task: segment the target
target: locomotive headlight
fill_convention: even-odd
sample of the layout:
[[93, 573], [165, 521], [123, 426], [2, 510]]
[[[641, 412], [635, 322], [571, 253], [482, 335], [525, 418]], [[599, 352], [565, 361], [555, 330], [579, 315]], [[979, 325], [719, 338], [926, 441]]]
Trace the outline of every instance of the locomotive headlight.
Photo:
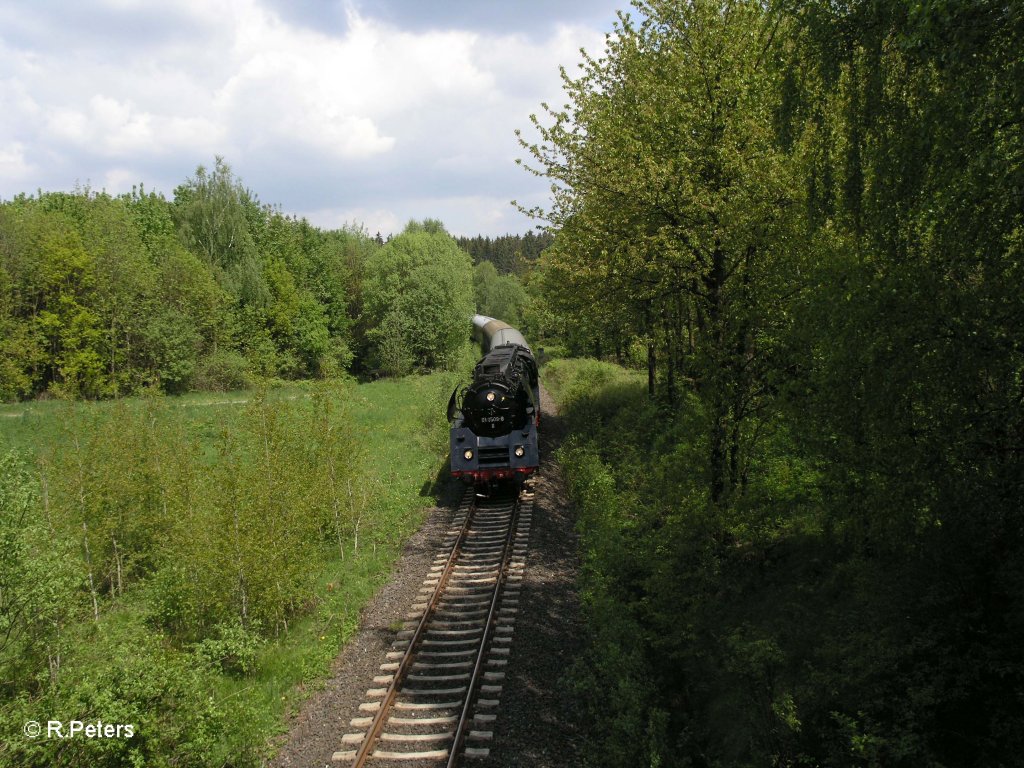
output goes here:
[[495, 394], [492, 390], [486, 393], [486, 398], [488, 402], [493, 402], [495, 399]]
[[521, 446], [515, 446], [514, 451], [515, 456], [520, 458], [525, 455], [525, 451], [524, 447], [520, 445]]
[[464, 459], [468, 461], [472, 459], [474, 454], [472, 450], [470, 449], [466, 449], [463, 453]]

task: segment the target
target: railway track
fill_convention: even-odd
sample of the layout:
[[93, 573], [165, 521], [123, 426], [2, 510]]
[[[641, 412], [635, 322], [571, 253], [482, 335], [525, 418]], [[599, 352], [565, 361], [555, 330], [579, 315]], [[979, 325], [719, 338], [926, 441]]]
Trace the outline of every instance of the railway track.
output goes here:
[[373, 763], [401, 761], [453, 766], [468, 758], [488, 756], [517, 614], [533, 507], [533, 493], [525, 490], [516, 498], [479, 500], [468, 488], [449, 528], [441, 553], [437, 555], [402, 628], [380, 667], [358, 715], [349, 722], [353, 730], [342, 737], [343, 748], [333, 754], [334, 763], [358, 767]]

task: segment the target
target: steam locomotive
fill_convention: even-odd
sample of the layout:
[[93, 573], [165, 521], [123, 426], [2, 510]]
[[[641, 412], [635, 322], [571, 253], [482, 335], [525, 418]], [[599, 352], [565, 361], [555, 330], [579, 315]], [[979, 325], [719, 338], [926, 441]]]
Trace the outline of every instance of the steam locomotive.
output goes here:
[[462, 389], [456, 388], [448, 402], [448, 418], [450, 425], [451, 474], [469, 484], [488, 485], [501, 480], [523, 481], [538, 468], [539, 460], [537, 432], [539, 423], [540, 405], [537, 362], [520, 332], [502, 321], [476, 314], [473, 319], [474, 337], [480, 341], [484, 357], [476, 364], [472, 382]]

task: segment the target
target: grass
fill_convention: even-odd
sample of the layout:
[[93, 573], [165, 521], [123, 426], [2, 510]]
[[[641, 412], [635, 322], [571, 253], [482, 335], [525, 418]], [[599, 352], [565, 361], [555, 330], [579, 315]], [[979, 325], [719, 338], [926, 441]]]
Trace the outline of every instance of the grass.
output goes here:
[[[322, 684], [336, 655], [357, 630], [361, 609], [386, 580], [406, 538], [419, 527], [435, 497], [438, 477], [443, 477], [447, 450], [447, 425], [444, 420], [444, 405], [459, 376], [448, 372], [354, 385], [347, 392], [347, 411], [359, 439], [359, 490], [368, 500], [360, 535], [342, 544], [324, 542], [322, 556], [310, 558], [318, 570], [316, 596], [306, 612], [290, 622], [287, 631], [260, 644], [255, 671], [242, 677], [214, 674], [210, 694], [219, 712], [238, 712], [210, 757], [237, 765], [258, 764], [273, 750], [267, 744], [284, 729], [285, 715]], [[149, 413], [146, 398], [93, 403], [50, 401], [0, 406], [0, 453], [12, 449], [30, 458], [44, 457], [79, 430]], [[156, 417], [196, 438], [208, 459], [214, 461], [219, 434], [242, 417], [245, 406], [256, 395], [251, 391], [163, 398]], [[156, 631], [147, 626], [146, 585], [142, 583], [101, 616], [100, 625], [109, 627], [114, 638], [151, 636]], [[313, 397], [315, 384], [299, 383], [269, 389], [265, 397], [270, 403]], [[123, 641], [115, 638], [111, 647], [119, 648]], [[80, 656], [87, 659], [90, 653], [82, 647]], [[83, 625], [82, 637], [88, 637], [88, 627]]]
[[[0, 405], [0, 452], [12, 449], [33, 455], [63, 437], [66, 425], [84, 416], [89, 416], [101, 419], [124, 409], [130, 412], [144, 407], [146, 397], [130, 397], [115, 400], [91, 401], [42, 400]], [[180, 421], [211, 445], [220, 428], [234, 420], [253, 396], [252, 390], [218, 393], [194, 393], [163, 398], [180, 416]], [[299, 382], [271, 388], [267, 394], [268, 401], [310, 398], [311, 388], [308, 383]]]
[[347, 558], [333, 557], [321, 575], [320, 604], [315, 613], [298, 621], [283, 638], [267, 645], [261, 655], [258, 673], [251, 679], [242, 681], [226, 678], [221, 695], [242, 694], [259, 697], [270, 714], [267, 731], [277, 730], [284, 714], [296, 708], [310, 693], [321, 686], [333, 660], [358, 628], [359, 612], [388, 578], [405, 540], [422, 524], [427, 506], [434, 503], [434, 481], [445, 458], [448, 432], [443, 422], [443, 408], [454, 378], [448, 373], [427, 376], [414, 376], [359, 385], [354, 416], [367, 440], [363, 470], [374, 488], [374, 534]]

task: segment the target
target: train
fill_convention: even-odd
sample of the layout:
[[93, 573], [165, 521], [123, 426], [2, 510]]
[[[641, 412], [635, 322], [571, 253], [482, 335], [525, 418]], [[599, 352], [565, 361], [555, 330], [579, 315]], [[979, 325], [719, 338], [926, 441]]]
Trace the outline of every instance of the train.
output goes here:
[[505, 481], [521, 484], [539, 468], [538, 432], [540, 416], [540, 399], [537, 360], [520, 332], [502, 321], [482, 315], [473, 315], [473, 337], [480, 342], [483, 356], [475, 366], [471, 384], [452, 391], [447, 413], [450, 424], [451, 475], [470, 485], [489, 486]]

